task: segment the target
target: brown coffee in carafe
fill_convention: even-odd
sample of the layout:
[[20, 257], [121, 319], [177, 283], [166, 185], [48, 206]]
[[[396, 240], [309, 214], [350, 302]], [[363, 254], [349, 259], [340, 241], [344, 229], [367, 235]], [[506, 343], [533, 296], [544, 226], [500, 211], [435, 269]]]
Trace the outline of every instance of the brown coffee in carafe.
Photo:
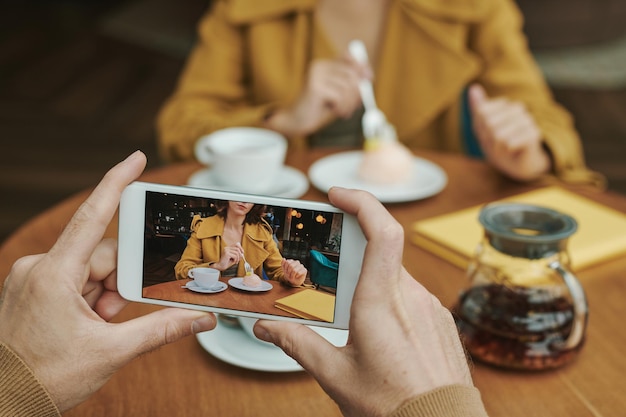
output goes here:
[[567, 238], [577, 229], [573, 218], [543, 207], [514, 204], [487, 205], [481, 212], [479, 219], [485, 228], [485, 235], [468, 270], [471, 286], [461, 293], [453, 313], [466, 349], [477, 360], [502, 367], [517, 369], [536, 370], [555, 368], [570, 362], [583, 345], [587, 318], [587, 305], [583, 290], [578, 281], [568, 269], [569, 259], [565, 250]]
[[465, 346], [472, 355], [478, 359], [495, 365], [513, 368], [535, 370], [558, 367], [570, 361], [578, 350], [582, 347], [582, 343], [573, 348], [564, 350], [560, 348], [571, 332], [574, 316], [572, 303], [564, 297], [553, 297], [541, 289], [518, 287], [511, 288], [498, 285], [487, 285], [471, 288], [462, 295], [454, 312], [456, 323], [462, 335]]

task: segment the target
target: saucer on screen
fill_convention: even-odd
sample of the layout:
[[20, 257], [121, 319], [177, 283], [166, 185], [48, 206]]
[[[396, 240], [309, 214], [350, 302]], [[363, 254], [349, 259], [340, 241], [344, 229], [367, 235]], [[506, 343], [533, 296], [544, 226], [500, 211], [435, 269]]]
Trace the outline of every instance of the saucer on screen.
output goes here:
[[228, 285], [225, 283], [220, 281], [214, 286], [210, 288], [200, 287], [195, 281], [191, 281], [182, 287], [190, 290], [194, 292], [203, 293], [218, 293], [228, 288]]
[[[224, 362], [240, 367], [259, 371], [274, 372], [292, 372], [304, 370], [296, 361], [284, 353], [279, 347], [266, 343], [260, 343], [252, 338], [240, 327], [230, 327], [223, 324], [218, 321], [216, 328], [210, 331], [198, 333], [196, 337], [201, 346], [211, 355]], [[315, 331], [335, 346], [346, 346], [348, 331], [314, 326], [309, 326]]]
[[255, 292], [262, 292], [271, 290], [273, 288], [272, 284], [267, 281], [261, 281], [261, 285], [257, 287], [251, 287], [243, 284], [243, 278], [240, 277], [236, 278], [231, 278], [228, 282], [228, 284], [235, 288], [246, 291]]
[[359, 178], [357, 173], [363, 156], [363, 151], [351, 151], [334, 154], [320, 159], [310, 166], [308, 173], [312, 185], [325, 193], [333, 186], [360, 189], [368, 191], [384, 203], [404, 202], [422, 199], [435, 195], [444, 189], [447, 183], [447, 176], [444, 170], [436, 164], [423, 158], [414, 157], [414, 164], [412, 176], [409, 180], [402, 183], [380, 185], [367, 182]]
[[[275, 182], [269, 190], [260, 194], [284, 198], [298, 198], [305, 194], [309, 187], [309, 182], [305, 174], [295, 168], [288, 166], [284, 166], [279, 173]], [[215, 190], [232, 191], [228, 187], [218, 185], [212, 170], [207, 168], [196, 172], [189, 177], [188, 181], [188, 185], [197, 187], [215, 189]]]

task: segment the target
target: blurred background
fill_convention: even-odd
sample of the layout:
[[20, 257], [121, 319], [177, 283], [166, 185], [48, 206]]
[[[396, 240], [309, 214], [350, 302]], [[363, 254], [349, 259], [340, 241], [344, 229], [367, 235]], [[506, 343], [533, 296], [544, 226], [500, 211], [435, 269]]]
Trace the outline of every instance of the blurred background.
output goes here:
[[[209, 5], [209, 0], [0, 0], [0, 220], [0, 242], [31, 217], [69, 196], [96, 184], [106, 170], [136, 149], [141, 149], [147, 154], [150, 168], [161, 164], [156, 149], [154, 122], [159, 107], [172, 91], [187, 54], [194, 42], [196, 22]], [[572, 113], [582, 137], [588, 165], [608, 176], [610, 189], [626, 194], [626, 0], [516, 0], [524, 13], [529, 43], [558, 101]]]

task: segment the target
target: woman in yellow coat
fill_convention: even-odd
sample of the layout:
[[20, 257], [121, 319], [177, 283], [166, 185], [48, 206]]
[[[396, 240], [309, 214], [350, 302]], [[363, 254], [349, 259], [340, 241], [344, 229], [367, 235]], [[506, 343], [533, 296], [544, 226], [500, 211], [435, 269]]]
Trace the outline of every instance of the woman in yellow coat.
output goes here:
[[194, 217], [191, 227], [192, 233], [180, 259], [175, 266], [176, 279], [187, 279], [189, 270], [195, 267], [211, 267], [220, 270], [222, 276], [243, 277], [245, 273], [243, 263], [244, 259], [249, 263], [257, 276], [262, 277], [264, 271], [270, 279], [282, 282], [292, 286], [301, 286], [307, 275], [307, 270], [299, 261], [283, 258], [276, 245], [271, 227], [262, 217], [264, 206], [251, 203], [230, 201], [216, 202], [218, 210], [216, 215], [206, 218]]
[[[164, 105], [158, 117], [159, 140], [162, 153], [168, 160], [192, 159], [195, 140], [218, 129], [234, 126], [260, 126], [278, 131], [288, 137], [294, 145], [359, 145], [361, 105], [357, 83], [363, 77], [372, 78], [378, 104], [396, 130], [400, 141], [413, 149], [421, 148], [481, 155], [500, 172], [519, 181], [532, 180], [551, 172], [567, 182], [600, 184], [603, 177], [586, 169], [581, 143], [569, 115], [555, 103], [528, 49], [522, 30], [522, 17], [513, 0], [290, 0], [217, 0], [199, 24], [199, 41], [188, 61], [175, 92]], [[352, 38], [364, 40], [372, 66], [362, 65], [347, 56], [347, 45]]]

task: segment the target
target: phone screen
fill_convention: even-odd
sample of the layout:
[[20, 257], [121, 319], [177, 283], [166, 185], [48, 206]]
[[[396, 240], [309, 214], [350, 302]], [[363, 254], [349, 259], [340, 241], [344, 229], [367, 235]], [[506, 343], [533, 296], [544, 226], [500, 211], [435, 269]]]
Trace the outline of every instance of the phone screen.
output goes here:
[[[146, 192], [142, 294], [144, 298], [225, 309], [334, 323], [341, 249], [343, 213], [310, 209], [243, 202], [151, 191]], [[242, 210], [245, 214], [240, 243], [245, 257], [221, 270], [218, 282], [209, 287], [199, 285], [200, 280], [192, 278], [194, 267], [210, 267], [224, 256], [232, 242], [224, 227], [229, 214], [242, 216]], [[286, 283], [284, 261], [301, 265], [300, 276], [305, 276], [304, 282], [298, 288]], [[250, 264], [252, 275], [245, 274], [245, 260]]]

